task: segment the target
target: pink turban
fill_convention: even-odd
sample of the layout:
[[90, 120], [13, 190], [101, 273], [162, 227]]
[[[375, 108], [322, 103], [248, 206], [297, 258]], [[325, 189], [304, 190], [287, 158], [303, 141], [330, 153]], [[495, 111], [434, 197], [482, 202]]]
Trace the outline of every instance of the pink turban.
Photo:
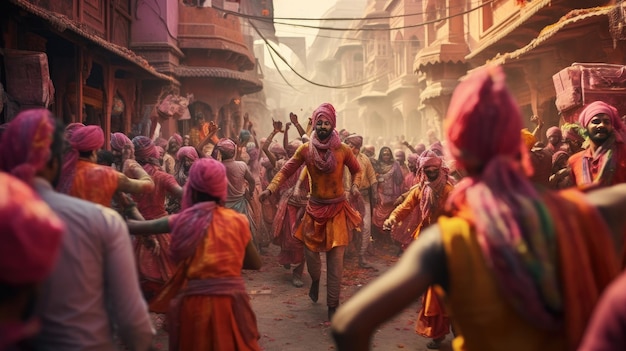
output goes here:
[[595, 101], [585, 107], [579, 116], [579, 122], [585, 129], [593, 117], [599, 114], [605, 114], [609, 116], [615, 130], [621, 130], [623, 125], [619, 117], [618, 112], [616, 108], [602, 101]]
[[447, 117], [445, 121], [445, 131], [451, 156], [457, 161], [460, 168], [468, 169], [468, 165], [475, 170], [480, 169], [496, 156], [507, 156], [513, 158], [519, 156], [522, 148], [520, 131], [523, 127], [520, 111], [514, 99], [507, 90], [505, 82], [505, 76], [500, 66], [493, 66], [476, 71], [458, 85], [453, 94], [447, 113]]
[[345, 142], [349, 142], [359, 149], [362, 147], [363, 141], [363, 137], [357, 134], [353, 134], [355, 133], [349, 135], [345, 138]]
[[418, 170], [420, 170], [426, 167], [430, 167], [434, 166], [440, 168], [442, 165], [442, 160], [437, 154], [430, 150], [428, 151], [427, 151], [419, 157], [418, 164]]
[[303, 144], [302, 141], [296, 139], [296, 140], [291, 141], [287, 146], [286, 152], [288, 157], [292, 157], [300, 146]]
[[269, 151], [273, 153], [275, 156], [285, 158], [287, 157], [287, 155], [286, 151], [280, 144], [276, 143], [272, 143], [269, 148]]
[[555, 135], [561, 138], [562, 138], [562, 133], [560, 128], [555, 126], [551, 127], [546, 131], [546, 137], [549, 138], [552, 136], [556, 136]]
[[227, 138], [223, 138], [217, 143], [217, 148], [226, 158], [230, 158], [234, 156], [236, 151], [236, 144], [231, 140]]
[[117, 132], [111, 134], [111, 139], [110, 143], [112, 149], [120, 152], [123, 151], [125, 145], [126, 146], [134, 147], [134, 146], [132, 142], [126, 135], [122, 133]]
[[228, 181], [224, 165], [219, 161], [209, 158], [201, 158], [194, 162], [190, 169], [187, 183], [185, 184], [182, 205], [183, 210], [193, 205], [192, 200], [191, 190], [195, 190], [218, 198], [223, 205], [226, 202]]
[[45, 109], [32, 109], [21, 112], [17, 116], [9, 125], [6, 130], [0, 143], [0, 168], [4, 171], [9, 172], [29, 184], [31, 183], [35, 174], [44, 168], [45, 164], [50, 160], [51, 154], [50, 147], [52, 142], [55, 125], [54, 117], [51, 112]]
[[182, 146], [183, 142], [182, 136], [177, 133], [174, 133], [168, 140], [168, 144], [173, 141], [174, 141], [180, 146]]
[[145, 136], [136, 136], [132, 141], [135, 148], [135, 156], [136, 160], [143, 163], [148, 162], [152, 159], [158, 158], [158, 151], [155, 146], [151, 139]]
[[163, 157], [165, 153], [165, 149], [163, 147], [159, 146], [155, 146], [156, 150], [157, 150], [157, 154], [158, 158], [159, 158]]
[[335, 129], [336, 125], [336, 112], [334, 107], [329, 103], [323, 103], [313, 112], [312, 117], [312, 123], [314, 127], [316, 125], [319, 118], [327, 118], [330, 122], [333, 129]]
[[66, 154], [62, 170], [61, 177], [59, 184], [59, 191], [65, 193], [69, 193], [74, 179], [76, 164], [79, 158], [79, 152], [86, 152], [100, 149], [104, 144], [104, 134], [100, 126], [93, 125], [89, 125], [80, 128], [76, 128], [68, 140], [71, 147], [71, 150]]
[[183, 156], [193, 161], [197, 160], [199, 157], [197, 151], [194, 147], [188, 146], [182, 146], [178, 151], [176, 155], [176, 159], [180, 162], [184, 161], [183, 160]]
[[[62, 237], [65, 229], [63, 223], [49, 207], [27, 185], [16, 178], [4, 173], [0, 173], [0, 242], [0, 283], [11, 285], [21, 285], [41, 282], [51, 273], [61, 248]], [[42, 112], [37, 110], [36, 113], [47, 118]], [[10, 123], [15, 123], [17, 119]]]

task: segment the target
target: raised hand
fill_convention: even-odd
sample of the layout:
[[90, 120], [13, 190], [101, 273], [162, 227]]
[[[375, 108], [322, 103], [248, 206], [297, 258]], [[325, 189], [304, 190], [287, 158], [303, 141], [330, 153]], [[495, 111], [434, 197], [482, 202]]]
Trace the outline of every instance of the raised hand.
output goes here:
[[284, 129], [286, 133], [287, 129], [288, 131], [292, 123], [291, 122], [287, 122], [285, 125], [285, 128]]
[[278, 121], [272, 120], [273, 122], [273, 126], [275, 134], [276, 133], [283, 132], [283, 128], [282, 121]]
[[289, 115], [291, 123], [296, 124], [298, 123], [298, 116], [295, 114], [291, 112], [290, 111], [290, 115]]

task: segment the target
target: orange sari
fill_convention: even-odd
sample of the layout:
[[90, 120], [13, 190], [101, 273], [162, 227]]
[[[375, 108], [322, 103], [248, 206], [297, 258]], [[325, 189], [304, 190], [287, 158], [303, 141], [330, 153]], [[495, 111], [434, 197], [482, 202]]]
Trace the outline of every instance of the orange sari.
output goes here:
[[106, 207], [111, 207], [111, 202], [118, 186], [118, 173], [112, 168], [81, 160], [77, 160], [76, 170], [69, 195], [99, 204]]

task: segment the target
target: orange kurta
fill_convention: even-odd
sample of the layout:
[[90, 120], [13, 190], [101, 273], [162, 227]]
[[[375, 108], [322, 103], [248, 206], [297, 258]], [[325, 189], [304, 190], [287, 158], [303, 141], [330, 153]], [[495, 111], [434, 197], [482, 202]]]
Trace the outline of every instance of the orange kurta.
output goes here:
[[82, 160], [78, 160], [76, 164], [76, 169], [69, 195], [99, 204], [106, 207], [111, 207], [111, 202], [118, 186], [119, 175], [117, 171], [110, 167], [100, 165]]
[[[170, 309], [169, 303], [187, 284], [191, 280], [200, 280], [233, 277], [240, 277], [246, 248], [251, 239], [251, 235], [248, 222], [244, 215], [223, 207], [217, 207], [213, 213], [213, 219], [205, 236], [200, 242], [194, 255], [179, 265], [175, 274], [162, 291], [150, 304], [151, 311], [165, 313]], [[246, 350], [259, 350], [256, 318], [249, 303], [249, 298], [243, 290], [244, 298], [237, 300], [247, 304], [241, 309], [246, 312], [241, 316], [235, 316], [234, 298], [226, 295], [194, 295], [183, 298], [178, 319], [179, 350], [217, 351]], [[255, 335], [251, 338], [244, 337], [243, 329], [252, 329]]]
[[508, 351], [549, 350], [555, 351], [575, 349], [601, 291], [619, 271], [611, 238], [603, 227], [603, 220], [594, 208], [587, 204], [581, 194], [574, 190], [560, 192], [561, 195], [548, 194], [544, 197], [556, 230], [556, 243], [558, 247], [558, 266], [560, 270], [560, 281], [563, 298], [563, 327], [558, 330], [542, 330], [519, 314], [503, 294], [484, 258], [473, 228], [468, 221], [458, 218], [441, 217], [438, 223], [440, 227], [448, 264], [449, 293], [443, 298], [449, 308], [453, 322], [462, 336], [456, 338], [453, 344], [455, 350]]

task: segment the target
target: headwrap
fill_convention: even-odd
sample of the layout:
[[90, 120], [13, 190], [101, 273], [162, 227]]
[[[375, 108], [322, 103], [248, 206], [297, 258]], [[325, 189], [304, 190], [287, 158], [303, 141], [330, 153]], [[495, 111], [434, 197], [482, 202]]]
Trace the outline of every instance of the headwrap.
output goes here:
[[183, 157], [185, 157], [193, 161], [198, 160], [199, 156], [196, 149], [194, 147], [188, 146], [182, 146], [178, 151], [176, 155], [176, 159], [180, 162], [183, 162]]
[[287, 152], [287, 155], [289, 158], [293, 156], [299, 147], [303, 144], [301, 140], [296, 139], [289, 142], [285, 151]]
[[272, 143], [269, 148], [269, 151], [279, 158], [287, 158], [287, 154], [285, 149], [278, 143]]
[[216, 146], [217, 148], [220, 152], [225, 158], [230, 158], [234, 157], [236, 150], [236, 146], [235, 142], [230, 139], [226, 138], [222, 138], [218, 143]]
[[546, 137], [549, 138], [555, 135], [561, 138], [562, 138], [562, 133], [560, 128], [555, 126], [548, 128], [548, 130], [546, 132]]
[[419, 155], [416, 153], [410, 153], [407, 158], [407, 162], [408, 164], [412, 164], [417, 166], [420, 155]]
[[419, 157], [418, 164], [418, 172], [419, 172], [424, 169], [422, 168], [435, 166], [435, 167], [439, 168], [442, 166], [443, 162], [441, 158], [432, 151], [430, 150], [429, 150], [425, 152]]
[[329, 103], [323, 103], [313, 112], [312, 117], [312, 125], [315, 126], [320, 118], [326, 118], [330, 121], [333, 131], [336, 127], [336, 112], [334, 106]]
[[110, 143], [112, 149], [117, 151], [122, 152], [125, 146], [129, 146], [134, 149], [134, 147], [133, 142], [123, 133], [117, 132], [111, 134], [111, 139]]
[[[429, 225], [431, 220], [437, 220], [432, 218], [431, 218], [436, 206], [442, 206], [441, 200], [443, 192], [448, 181], [448, 170], [442, 167], [443, 161], [436, 153], [431, 150], [428, 150], [421, 155], [418, 162], [418, 172], [417, 170], [418, 181], [423, 184], [419, 205], [422, 219], [422, 222], [427, 221]], [[433, 167], [433, 166], [438, 168], [440, 172], [438, 176], [435, 180], [431, 181], [425, 176], [424, 169], [427, 167]]]
[[163, 147], [159, 146], [155, 146], [155, 147], [157, 151], [157, 153], [156, 154], [159, 159], [164, 156], [165, 152], [165, 149]]
[[599, 114], [605, 114], [609, 116], [611, 120], [613, 126], [615, 130], [620, 130], [623, 125], [619, 117], [618, 112], [616, 108], [602, 101], [595, 101], [585, 107], [582, 111], [579, 116], [579, 122], [584, 128], [588, 128], [587, 127], [593, 117]]
[[76, 129], [84, 127], [86, 126], [82, 123], [75, 122], [67, 125], [65, 129], [65, 139], [69, 141], [72, 136], [72, 135]]
[[[49, 207], [36, 194], [29, 186], [12, 176], [4, 173], [0, 173], [0, 239], [2, 243], [0, 247], [0, 283], [15, 286], [42, 282], [51, 272], [60, 251], [62, 239], [65, 228], [63, 223]], [[30, 116], [37, 115], [41, 116], [40, 121], [44, 121], [48, 116], [38, 110]], [[25, 124], [23, 117], [20, 122], [16, 119], [11, 124]], [[24, 116], [24, 112], [19, 115]]]
[[558, 159], [565, 158], [566, 160], [569, 158], [569, 154], [565, 151], [561, 150], [557, 151], [552, 155], [552, 162], [553, 166], [560, 160]]
[[183, 139], [180, 134], [176, 133], [174, 133], [168, 140], [168, 145], [173, 141], [174, 141], [180, 146], [182, 146], [183, 142]]
[[171, 253], [175, 261], [179, 262], [192, 255], [195, 251], [199, 242], [205, 234], [212, 220], [213, 212], [217, 205], [215, 202], [201, 202], [194, 204], [192, 201], [192, 190], [210, 195], [219, 198], [221, 206], [226, 202], [228, 182], [225, 167], [221, 162], [210, 158], [201, 158], [192, 164], [189, 174], [189, 178], [184, 187], [182, 202], [182, 210], [175, 218], [173, 225], [171, 245]]
[[394, 150], [393, 154], [395, 158], [401, 158], [399, 157], [406, 159], [406, 155], [404, 151], [400, 149], [395, 149], [397, 150]]
[[354, 133], [347, 136], [344, 141], [347, 142], [349, 142], [359, 149], [362, 147], [363, 141], [363, 137], [357, 134]]
[[51, 154], [50, 146], [52, 142], [55, 125], [54, 118], [51, 112], [45, 109], [32, 109], [20, 112], [17, 116], [8, 126], [0, 143], [0, 167], [3, 171], [8, 172], [21, 179], [27, 183], [31, 184], [35, 174], [44, 168], [45, 164], [50, 160]]
[[243, 141], [247, 141], [251, 136], [251, 134], [249, 130], [243, 129], [240, 131], [239, 138], [239, 139]]
[[555, 231], [551, 221], [544, 220], [548, 210], [522, 169], [522, 162], [528, 159], [528, 152], [522, 145], [521, 136], [522, 120], [519, 108], [506, 87], [504, 74], [501, 66], [489, 66], [475, 71], [457, 86], [451, 99], [445, 123], [445, 129], [450, 153], [457, 162], [458, 167], [468, 170], [470, 174], [459, 182], [448, 200], [452, 211], [472, 224], [485, 259], [504, 295], [519, 314], [539, 328], [546, 329], [556, 328], [561, 323], [559, 312], [563, 312], [563, 299], [559, 285], [557, 253], [554, 249]]
[[564, 139], [567, 139], [579, 142], [581, 145], [585, 140], [584, 136], [580, 133], [584, 131], [583, 130], [580, 125], [579, 125], [575, 123], [567, 123], [561, 126], [561, 127]]
[[149, 163], [158, 165], [158, 151], [155, 146], [151, 139], [145, 136], [136, 136], [132, 141], [135, 148], [135, 156], [136, 160], [142, 164]]
[[100, 149], [104, 144], [104, 133], [100, 126], [93, 125], [89, 125], [75, 129], [68, 140], [71, 148], [65, 156], [61, 177], [59, 184], [59, 191], [65, 193], [69, 193], [73, 182], [76, 168], [76, 164], [79, 158], [79, 152], [86, 152]]
[[228, 181], [224, 165], [219, 161], [209, 158], [200, 158], [194, 162], [190, 169], [189, 178], [185, 186], [182, 202], [182, 208], [183, 210], [193, 205], [191, 195], [191, 190], [195, 190], [218, 198], [222, 204], [226, 202]]
[[521, 136], [524, 147], [525, 146], [527, 150], [531, 150], [537, 142], [536, 138], [527, 128], [523, 128], [521, 131]]
[[418, 155], [421, 155], [424, 151], [425, 153], [426, 148], [425, 144], [421, 143], [420, 143], [416, 145], [415, 150]]

